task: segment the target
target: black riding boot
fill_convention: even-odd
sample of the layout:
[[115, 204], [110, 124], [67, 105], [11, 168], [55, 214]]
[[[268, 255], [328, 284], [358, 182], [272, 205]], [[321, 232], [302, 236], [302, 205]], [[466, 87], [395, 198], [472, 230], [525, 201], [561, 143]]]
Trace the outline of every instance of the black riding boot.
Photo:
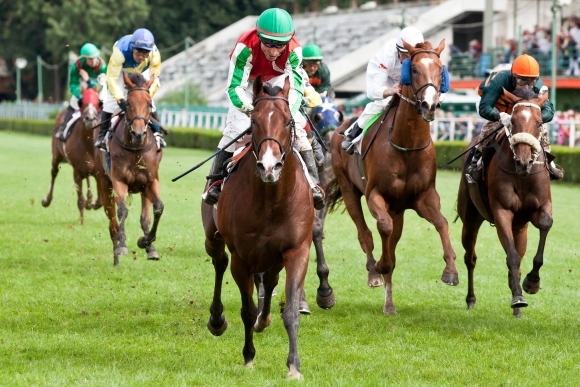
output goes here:
[[554, 163], [555, 156], [549, 152], [545, 150], [544, 150], [546, 157], [548, 161], [548, 169], [550, 176], [550, 180], [559, 180], [563, 178], [564, 172], [563, 168], [560, 166]]
[[[313, 180], [315, 184], [319, 184], [318, 172], [312, 149], [311, 150], [300, 152], [300, 153], [306, 165], [308, 172]], [[324, 196], [320, 189], [316, 186], [312, 188], [315, 209], [318, 210], [322, 209], [324, 206]]]
[[[233, 153], [222, 150], [214, 159], [210, 172], [210, 174], [207, 178], [210, 186], [217, 181], [224, 177], [225, 161], [232, 157]], [[221, 184], [215, 184], [208, 191], [204, 200], [207, 204], [212, 205], [218, 202], [221, 191]]]
[[351, 155], [354, 153], [355, 148], [355, 144], [351, 142], [361, 134], [363, 129], [359, 126], [357, 122], [356, 121], [353, 127], [348, 134], [345, 135], [345, 139], [341, 144], [341, 148]]
[[166, 147], [168, 145], [167, 144], [164, 139], [163, 134], [165, 130], [161, 125], [159, 121], [157, 111], [151, 113], [151, 117], [154, 120], [150, 120], [149, 125], [151, 127], [155, 137], [158, 143], [158, 151], [161, 151], [161, 149]]
[[110, 113], [103, 111], [101, 114], [101, 122], [99, 130], [98, 138], [94, 145], [95, 145], [96, 148], [99, 148], [103, 150], [106, 150], [105, 142], [104, 139], [110, 125], [110, 120], [112, 116], [112, 113]]
[[470, 166], [467, 168], [467, 172], [470, 176], [473, 181], [477, 182], [481, 180], [481, 166], [479, 166], [482, 155], [482, 153], [479, 147], [480, 146], [476, 146], [474, 155], [473, 156]]
[[311, 133], [313, 132], [310, 132], [308, 136], [309, 140], [311, 141], [311, 145], [313, 150], [315, 161], [316, 159], [316, 164], [319, 166], [323, 165], [325, 158], [325, 156], [321, 145], [316, 136]]
[[64, 135], [64, 131], [68, 122], [70, 121], [75, 111], [75, 109], [74, 109], [69, 105], [67, 108], [63, 121], [59, 127], [57, 132], [55, 135], [56, 138], [62, 141], [65, 141]]

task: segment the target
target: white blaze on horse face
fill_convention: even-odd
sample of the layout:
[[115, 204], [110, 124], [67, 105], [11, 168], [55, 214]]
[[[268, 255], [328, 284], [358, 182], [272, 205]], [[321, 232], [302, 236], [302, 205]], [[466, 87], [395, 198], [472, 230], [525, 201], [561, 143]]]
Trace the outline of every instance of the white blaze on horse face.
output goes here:
[[[435, 105], [435, 97], [437, 96], [438, 90], [431, 86], [425, 88], [423, 96], [423, 100], [431, 106]], [[421, 64], [428, 70], [434, 63], [433, 58], [425, 57], [420, 60]], [[430, 77], [427, 79], [427, 83], [433, 83], [433, 81]], [[427, 70], [427, 74], [429, 73]]]
[[528, 110], [523, 110], [521, 113], [521, 114], [525, 119], [526, 123], [528, 123], [532, 117], [532, 113]]
[[269, 145], [268, 145], [261, 159], [262, 164], [265, 170], [268, 171], [272, 171], [274, 167], [279, 160], [278, 159], [274, 154], [273, 148]]

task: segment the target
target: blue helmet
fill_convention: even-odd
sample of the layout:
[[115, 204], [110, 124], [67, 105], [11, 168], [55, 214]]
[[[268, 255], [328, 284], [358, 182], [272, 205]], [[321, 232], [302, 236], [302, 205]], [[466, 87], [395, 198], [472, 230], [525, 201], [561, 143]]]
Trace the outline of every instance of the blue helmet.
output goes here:
[[131, 48], [132, 48], [150, 51], [154, 48], [154, 37], [152, 33], [148, 29], [144, 28], [140, 28], [135, 31], [132, 35], [131, 42]]

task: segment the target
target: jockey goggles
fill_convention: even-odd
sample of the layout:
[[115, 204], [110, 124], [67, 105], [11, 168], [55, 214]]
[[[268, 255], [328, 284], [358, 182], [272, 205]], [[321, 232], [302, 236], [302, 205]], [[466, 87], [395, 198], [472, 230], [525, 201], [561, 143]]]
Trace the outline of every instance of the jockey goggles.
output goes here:
[[281, 48], [285, 47], [288, 43], [286, 42], [282, 42], [266, 39], [261, 37], [259, 38], [262, 44], [269, 48]]
[[514, 77], [517, 86], [528, 86], [533, 87], [537, 80], [537, 78], [526, 78]]
[[132, 42], [134, 48], [146, 51], [150, 51], [153, 49], [154, 45], [154, 41], [149, 40], [137, 39], [136, 41]]

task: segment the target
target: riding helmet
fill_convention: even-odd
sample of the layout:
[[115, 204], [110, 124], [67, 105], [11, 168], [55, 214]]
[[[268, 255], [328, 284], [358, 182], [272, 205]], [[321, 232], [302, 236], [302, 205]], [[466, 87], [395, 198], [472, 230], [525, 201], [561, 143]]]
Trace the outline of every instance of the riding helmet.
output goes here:
[[131, 48], [144, 50], [151, 51], [154, 46], [154, 37], [152, 33], [148, 29], [144, 28], [140, 28], [135, 31], [132, 35], [131, 42]]
[[319, 46], [318, 46], [314, 44], [309, 44], [305, 46], [304, 45], [302, 52], [304, 62], [305, 61], [319, 61], [323, 59], [323, 55], [322, 51]]
[[97, 58], [101, 55], [98, 49], [94, 44], [90, 43], [86, 43], [81, 47], [80, 52], [80, 57], [83, 58]]
[[522, 77], [537, 78], [540, 74], [539, 64], [533, 57], [526, 54], [524, 54], [517, 57], [512, 64], [511, 73], [512, 75]]
[[284, 43], [290, 41], [294, 33], [294, 24], [291, 15], [285, 10], [278, 8], [271, 8], [264, 11], [258, 18], [256, 25], [256, 29], [258, 34], [261, 38]]
[[404, 52], [408, 52], [404, 47], [402, 40], [414, 47], [416, 44], [424, 42], [423, 34], [417, 28], [413, 27], [407, 27], [401, 30], [397, 39], [396, 46], [399, 51]]

